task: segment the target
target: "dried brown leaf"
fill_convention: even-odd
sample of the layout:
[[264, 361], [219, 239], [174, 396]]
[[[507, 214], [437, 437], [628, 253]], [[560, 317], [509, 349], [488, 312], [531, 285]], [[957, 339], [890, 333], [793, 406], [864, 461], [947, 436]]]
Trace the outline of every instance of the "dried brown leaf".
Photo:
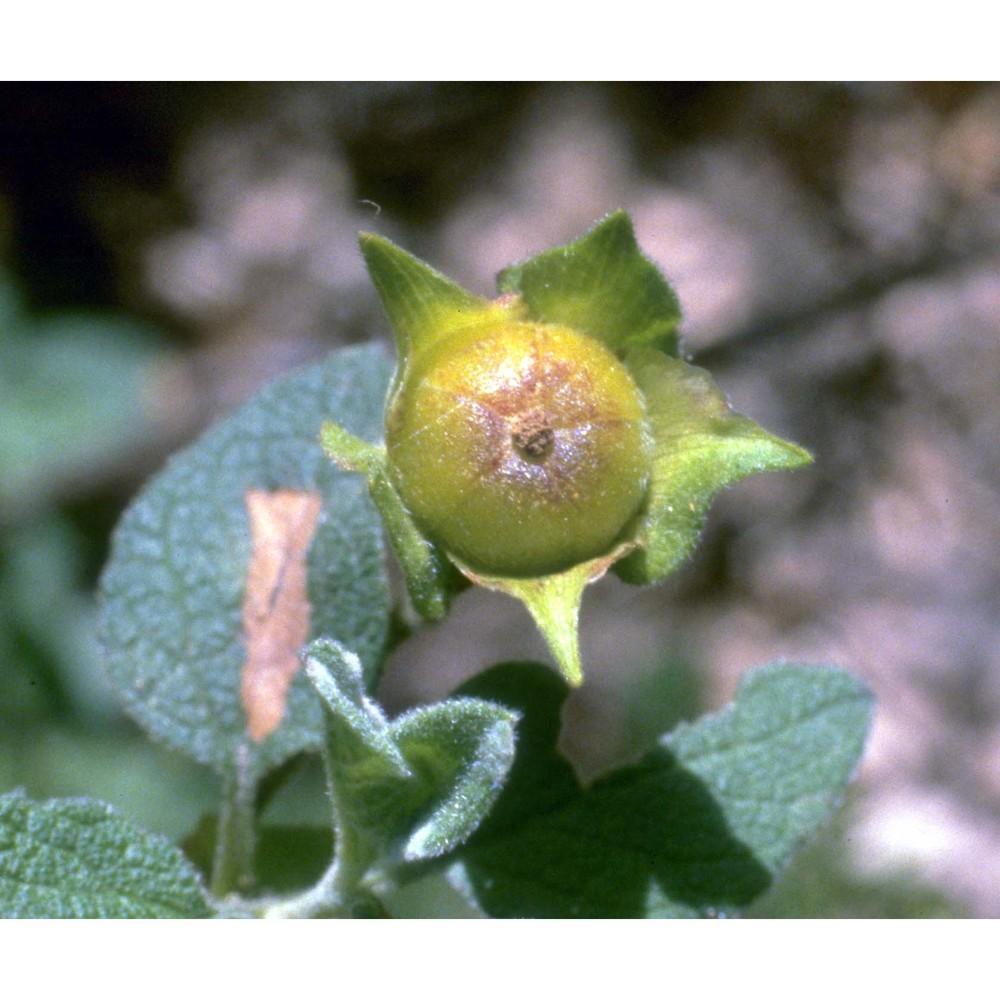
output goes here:
[[247, 728], [252, 741], [259, 742], [275, 731], [284, 716], [289, 686], [299, 666], [298, 650], [308, 638], [311, 612], [308, 596], [307, 555], [317, 524], [321, 508], [321, 496], [316, 492], [285, 490], [273, 492], [251, 489], [245, 495], [252, 540], [252, 554], [247, 577], [243, 610], [246, 656], [242, 672], [241, 701], [247, 716]]

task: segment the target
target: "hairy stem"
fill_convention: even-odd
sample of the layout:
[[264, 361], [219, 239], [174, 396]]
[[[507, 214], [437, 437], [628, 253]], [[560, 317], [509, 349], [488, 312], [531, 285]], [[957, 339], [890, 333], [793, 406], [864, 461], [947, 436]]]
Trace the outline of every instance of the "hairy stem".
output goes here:
[[236, 892], [245, 893], [252, 888], [254, 879], [255, 827], [255, 799], [256, 783], [250, 772], [246, 744], [239, 744], [231, 766], [223, 778], [222, 801], [218, 824], [211, 885], [211, 892], [219, 899]]
[[261, 914], [266, 917], [293, 918], [372, 916], [388, 915], [375, 896], [360, 884], [370, 870], [377, 853], [369, 838], [348, 823], [341, 805], [341, 797], [327, 750], [324, 754], [329, 792], [331, 798], [335, 839], [334, 859], [328, 869], [314, 886], [298, 896], [267, 906]]

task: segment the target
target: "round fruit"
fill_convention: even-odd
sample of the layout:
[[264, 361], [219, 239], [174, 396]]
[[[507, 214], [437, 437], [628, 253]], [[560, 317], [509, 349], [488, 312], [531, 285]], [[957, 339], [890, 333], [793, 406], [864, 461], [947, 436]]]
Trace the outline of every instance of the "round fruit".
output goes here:
[[499, 320], [454, 331], [410, 359], [387, 413], [387, 444], [390, 471], [399, 494], [424, 533], [476, 573], [495, 576], [542, 576], [607, 554], [644, 503], [652, 451], [645, 428], [643, 400], [628, 371], [601, 342], [567, 328], [550, 324]]

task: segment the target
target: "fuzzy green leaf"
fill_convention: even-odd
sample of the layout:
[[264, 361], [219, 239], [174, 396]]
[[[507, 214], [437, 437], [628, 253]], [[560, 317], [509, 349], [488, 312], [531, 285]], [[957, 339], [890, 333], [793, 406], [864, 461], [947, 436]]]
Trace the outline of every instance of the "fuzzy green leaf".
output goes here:
[[799, 843], [829, 817], [860, 759], [872, 709], [870, 692], [849, 675], [836, 669], [778, 664], [752, 671], [743, 680], [734, 703], [719, 713], [678, 729], [635, 765], [611, 773], [588, 788], [581, 788], [552, 746], [565, 686], [540, 674], [540, 666], [520, 664], [496, 668], [465, 686], [461, 692], [502, 701], [525, 712], [524, 729], [535, 735], [521, 742], [509, 782], [488, 821], [458, 853], [453, 876], [489, 915], [504, 917], [683, 917], [737, 912], [762, 893]]
[[416, 709], [401, 716], [393, 725], [393, 735], [422, 788], [419, 821], [408, 837], [402, 854], [407, 862], [440, 856], [464, 842], [482, 822], [499, 794], [514, 757], [516, 714], [493, 703], [471, 698], [452, 698], [443, 702]]
[[17, 793], [0, 796], [0, 917], [43, 918], [186, 918], [211, 916], [197, 871], [168, 840], [135, 827], [110, 806], [93, 800], [65, 799], [34, 803]]
[[311, 644], [306, 653], [306, 674], [325, 704], [327, 764], [338, 821], [372, 841], [384, 839], [387, 830], [395, 830], [401, 813], [407, 813], [410, 807], [411, 771], [390, 733], [390, 724], [378, 705], [365, 694], [361, 664], [357, 657], [333, 641], [321, 639]]
[[381, 527], [361, 479], [339, 471], [329, 462], [319, 442], [320, 426], [331, 417], [363, 436], [379, 435], [390, 362], [375, 345], [334, 351], [326, 360], [273, 384], [171, 461], [124, 514], [115, 535], [111, 557], [102, 579], [101, 635], [112, 681], [129, 711], [153, 736], [223, 772], [239, 751], [249, 774], [259, 774], [304, 748], [317, 748], [323, 740], [322, 712], [314, 691], [300, 674], [292, 680], [283, 722], [260, 743], [248, 743], [240, 689], [245, 656], [242, 612], [252, 547], [245, 501], [247, 489], [316, 491], [322, 498], [322, 513], [308, 552], [308, 597], [311, 608], [310, 635], [333, 635], [358, 651], [370, 682], [380, 665], [389, 617]]
[[395, 855], [408, 862], [439, 856], [463, 842], [481, 822], [498, 795], [513, 758], [515, 713], [479, 699], [459, 698], [412, 710], [390, 723], [375, 703], [364, 695], [358, 659], [337, 643], [320, 639], [309, 647], [306, 672], [327, 706], [327, 742], [331, 789], [338, 817], [351, 830], [379, 848], [371, 854]]
[[520, 294], [533, 318], [563, 325], [598, 338], [614, 350], [635, 346], [651, 346], [675, 356], [678, 350], [676, 330], [682, 314], [676, 295], [657, 267], [640, 252], [629, 216], [621, 210], [610, 214], [579, 240], [544, 252], [505, 270], [497, 277], [500, 292]]
[[644, 395], [654, 443], [654, 457], [647, 512], [640, 530], [638, 549], [613, 568], [629, 583], [645, 584], [661, 581], [689, 555], [698, 540], [711, 499], [723, 488], [754, 473], [803, 466], [813, 460], [807, 451], [768, 433], [751, 420], [733, 411], [706, 371], [650, 349], [632, 351], [625, 360]]

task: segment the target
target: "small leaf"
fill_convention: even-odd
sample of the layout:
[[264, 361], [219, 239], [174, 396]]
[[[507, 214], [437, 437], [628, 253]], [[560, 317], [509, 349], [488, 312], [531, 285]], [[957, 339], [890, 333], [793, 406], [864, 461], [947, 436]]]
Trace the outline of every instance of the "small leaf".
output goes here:
[[[754, 670], [743, 680], [734, 703], [720, 713], [679, 729], [637, 764], [612, 773], [585, 789], [578, 785], [552, 747], [565, 686], [543, 683], [534, 664], [498, 666], [462, 688], [462, 693], [503, 700], [526, 710], [525, 728], [537, 736], [521, 742], [509, 781], [491, 817], [457, 854], [456, 878], [488, 914], [504, 917], [598, 917], [691, 916], [738, 912], [764, 891], [797, 845], [829, 817], [860, 758], [870, 718], [871, 696], [858, 681], [837, 669], [779, 664]], [[519, 687], [532, 691], [529, 704], [515, 694]]]
[[306, 558], [321, 510], [322, 497], [316, 492], [284, 490], [273, 492], [249, 489], [245, 495], [252, 540], [252, 552], [243, 605], [243, 621], [246, 638], [247, 656], [242, 675], [241, 699], [247, 714], [249, 736], [258, 743], [275, 731], [285, 713], [288, 688], [299, 666], [298, 651], [308, 637], [311, 612], [307, 592], [308, 584]]
[[326, 706], [327, 746], [327, 763], [334, 802], [339, 821], [356, 831], [362, 831], [376, 838], [383, 836], [386, 829], [393, 826], [399, 814], [408, 810], [410, 769], [391, 735], [389, 723], [377, 704], [365, 695], [361, 664], [356, 656], [334, 642], [320, 639], [311, 645], [306, 654], [306, 673]]
[[0, 917], [43, 918], [98, 918], [211, 917], [197, 872], [176, 847], [163, 838], [134, 827], [110, 806], [90, 799], [64, 799], [35, 804], [17, 793], [0, 796]]
[[808, 452], [765, 431], [754, 422], [732, 410], [706, 371], [652, 350], [638, 350], [629, 353], [626, 361], [645, 397], [655, 448], [648, 504], [636, 550], [615, 566], [615, 572], [630, 583], [644, 584], [661, 581], [689, 555], [697, 542], [710, 501], [719, 490], [755, 472], [799, 467], [813, 461]]
[[454, 699], [409, 711], [390, 724], [377, 705], [363, 694], [358, 659], [333, 641], [319, 640], [308, 648], [306, 672], [328, 708], [328, 764], [332, 794], [338, 817], [354, 834], [359, 832], [385, 856], [398, 852], [404, 862], [436, 857], [463, 842], [481, 822], [498, 795], [513, 758], [516, 715], [505, 708], [481, 700], [466, 698]]
[[497, 280], [500, 292], [520, 294], [534, 319], [561, 324], [598, 338], [614, 350], [640, 345], [652, 346], [677, 356], [677, 328], [681, 315], [677, 297], [656, 266], [640, 252], [629, 216], [621, 210], [611, 214], [578, 241], [546, 251], [529, 260], [502, 271]]
[[[272, 385], [177, 456], [151, 482], [127, 510], [116, 531], [110, 559], [102, 579], [101, 635], [112, 681], [129, 711], [150, 734], [221, 772], [228, 771], [240, 745], [246, 741], [246, 718], [239, 694], [246, 652], [243, 607], [253, 546], [244, 497], [248, 490], [316, 492], [324, 506], [308, 551], [308, 601], [312, 608], [310, 635], [333, 635], [359, 651], [369, 683], [380, 666], [389, 618], [381, 526], [360, 479], [340, 472], [327, 459], [318, 440], [321, 424], [330, 417], [361, 434], [378, 435], [390, 362], [375, 345], [334, 351], [323, 361]], [[323, 741], [323, 716], [314, 692], [304, 678], [296, 677], [288, 690], [287, 709], [281, 725], [261, 743], [248, 745], [246, 767], [257, 776], [303, 749], [317, 749]]]
[[519, 715], [515, 758], [503, 791], [475, 839], [474, 843], [483, 843], [521, 828], [538, 816], [557, 811], [577, 797], [580, 787], [574, 770], [557, 748], [561, 727], [561, 708], [569, 692], [566, 683], [545, 666], [533, 663], [509, 663], [492, 668], [463, 684], [455, 693], [461, 697], [475, 696], [488, 698], [493, 703], [505, 706]]
[[393, 735], [421, 785], [423, 793], [417, 826], [409, 836], [403, 851], [404, 860], [412, 861], [440, 856], [465, 841], [479, 825], [495, 801], [514, 758], [516, 714], [492, 703], [468, 698], [452, 698], [443, 702], [414, 710], [398, 718], [393, 726]]

